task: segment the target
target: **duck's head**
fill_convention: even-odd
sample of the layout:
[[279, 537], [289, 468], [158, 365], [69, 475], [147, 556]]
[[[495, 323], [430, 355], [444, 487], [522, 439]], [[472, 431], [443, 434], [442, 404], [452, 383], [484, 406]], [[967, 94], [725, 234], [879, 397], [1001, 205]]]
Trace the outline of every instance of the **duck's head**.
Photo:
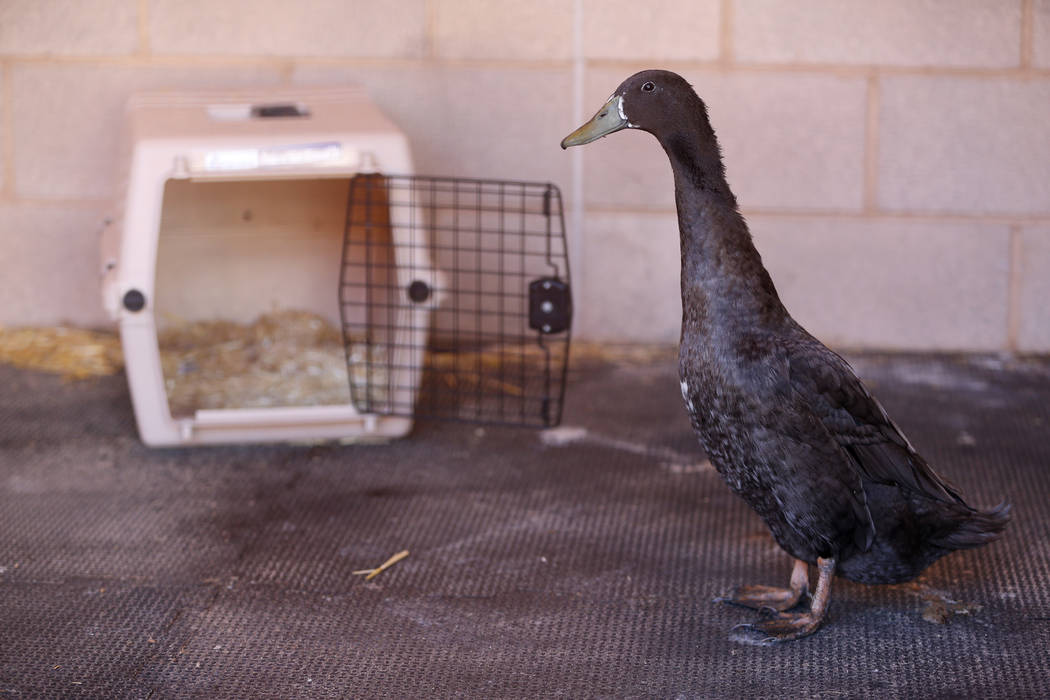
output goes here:
[[581, 126], [561, 141], [562, 148], [587, 144], [601, 137], [626, 128], [633, 128], [659, 135], [673, 129], [683, 118], [685, 114], [695, 114], [698, 108], [703, 111], [703, 105], [687, 81], [675, 73], [661, 70], [647, 70], [635, 74], [624, 81], [591, 120]]

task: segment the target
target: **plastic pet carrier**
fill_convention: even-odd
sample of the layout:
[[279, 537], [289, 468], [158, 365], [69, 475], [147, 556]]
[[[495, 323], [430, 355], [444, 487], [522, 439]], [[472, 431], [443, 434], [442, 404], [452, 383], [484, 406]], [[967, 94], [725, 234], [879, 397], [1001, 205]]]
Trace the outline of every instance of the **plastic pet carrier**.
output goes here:
[[119, 325], [136, 420], [142, 440], [151, 446], [263, 441], [384, 440], [405, 435], [419, 416], [546, 427], [561, 420], [572, 308], [560, 193], [554, 184], [415, 176], [407, 138], [358, 89], [312, 89], [235, 93], [154, 93], [136, 96], [129, 104], [123, 191], [116, 215], [103, 236], [103, 295], [106, 308]]

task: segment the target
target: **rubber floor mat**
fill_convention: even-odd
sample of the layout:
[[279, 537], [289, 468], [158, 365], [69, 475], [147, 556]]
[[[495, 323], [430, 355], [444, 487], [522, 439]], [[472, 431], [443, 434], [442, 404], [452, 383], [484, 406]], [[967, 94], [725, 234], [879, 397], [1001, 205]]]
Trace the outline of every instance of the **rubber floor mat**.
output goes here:
[[[137, 440], [123, 377], [67, 383], [50, 376], [0, 366], [0, 697], [211, 698], [366, 697], [718, 697], [1046, 697], [1050, 670], [1050, 362], [862, 355], [850, 359], [918, 449], [975, 504], [1013, 503], [1014, 520], [1000, 543], [943, 558], [913, 584], [871, 587], [835, 580], [828, 625], [811, 638], [766, 649], [736, 645], [727, 638], [733, 625], [754, 621], [757, 613], [710, 601], [739, 583], [785, 584], [791, 565], [754, 514], [730, 492], [704, 458], [687, 424], [673, 364], [590, 364], [572, 369], [563, 426], [549, 431], [421, 422], [409, 439], [379, 446], [297, 445], [148, 450]], [[375, 567], [402, 549], [410, 555], [370, 580], [353, 572]]]

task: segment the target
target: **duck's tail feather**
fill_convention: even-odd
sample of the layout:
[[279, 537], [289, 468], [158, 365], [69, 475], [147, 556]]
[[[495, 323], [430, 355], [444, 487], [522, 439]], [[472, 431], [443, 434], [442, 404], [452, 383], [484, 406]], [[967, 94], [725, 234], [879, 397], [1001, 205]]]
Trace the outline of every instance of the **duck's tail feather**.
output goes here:
[[931, 539], [932, 544], [952, 550], [975, 548], [996, 540], [1001, 536], [1010, 519], [1011, 506], [1004, 501], [998, 505], [988, 510], [976, 510], [964, 507], [966, 512], [955, 519], [955, 526]]

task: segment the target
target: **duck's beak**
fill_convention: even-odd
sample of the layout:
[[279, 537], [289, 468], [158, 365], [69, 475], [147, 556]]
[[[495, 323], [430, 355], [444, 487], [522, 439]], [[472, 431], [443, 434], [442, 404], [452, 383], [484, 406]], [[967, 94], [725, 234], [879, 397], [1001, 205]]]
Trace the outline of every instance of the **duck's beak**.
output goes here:
[[608, 134], [613, 133], [629, 126], [628, 121], [624, 115], [622, 108], [622, 97], [614, 94], [592, 118], [561, 141], [561, 147], [565, 149], [571, 146], [584, 145]]

